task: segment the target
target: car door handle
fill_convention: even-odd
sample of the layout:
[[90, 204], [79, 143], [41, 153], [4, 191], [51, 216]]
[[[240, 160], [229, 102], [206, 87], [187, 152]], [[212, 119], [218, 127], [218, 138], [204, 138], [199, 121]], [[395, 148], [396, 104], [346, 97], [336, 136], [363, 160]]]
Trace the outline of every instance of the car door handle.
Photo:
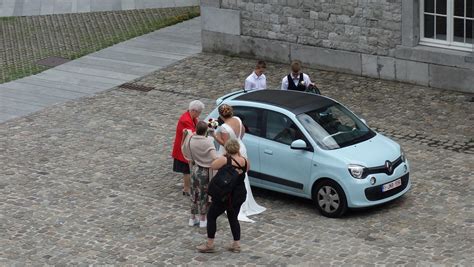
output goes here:
[[271, 150], [267, 149], [266, 150], [265, 148], [264, 153], [269, 155], [273, 155], [273, 152]]

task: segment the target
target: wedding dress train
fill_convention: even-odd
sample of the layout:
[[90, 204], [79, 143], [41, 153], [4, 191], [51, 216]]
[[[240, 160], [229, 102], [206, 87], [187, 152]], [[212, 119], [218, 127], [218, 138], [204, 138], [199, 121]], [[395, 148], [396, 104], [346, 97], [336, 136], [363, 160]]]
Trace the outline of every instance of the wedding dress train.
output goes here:
[[[249, 216], [261, 213], [267, 209], [257, 204], [253, 196], [248, 177], [247, 173], [244, 181], [247, 192], [246, 200], [242, 205], [238, 216], [238, 220], [248, 222], [255, 222], [251, 219], [247, 217]], [[232, 128], [228, 125], [224, 123], [221, 127], [221, 131], [229, 134], [230, 138], [233, 138], [239, 141], [240, 147], [240, 153], [243, 157], [247, 158], [247, 151], [245, 146], [241, 139], [241, 134], [236, 135]], [[218, 152], [221, 155], [225, 153], [225, 150], [223, 146], [220, 146]], [[233, 117], [239, 120], [241, 127], [242, 123], [238, 117]]]

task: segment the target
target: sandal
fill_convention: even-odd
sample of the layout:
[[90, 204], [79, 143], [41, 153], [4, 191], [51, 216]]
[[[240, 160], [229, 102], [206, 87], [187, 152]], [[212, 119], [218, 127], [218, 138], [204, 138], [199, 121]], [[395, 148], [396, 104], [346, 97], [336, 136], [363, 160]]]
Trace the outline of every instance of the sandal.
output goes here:
[[240, 253], [241, 251], [241, 247], [239, 246], [237, 246], [233, 244], [229, 246], [228, 245], [227, 250], [234, 253]]
[[197, 250], [201, 253], [213, 253], [215, 252], [214, 247], [215, 246], [209, 247], [207, 243], [205, 243], [201, 245], [196, 247]]

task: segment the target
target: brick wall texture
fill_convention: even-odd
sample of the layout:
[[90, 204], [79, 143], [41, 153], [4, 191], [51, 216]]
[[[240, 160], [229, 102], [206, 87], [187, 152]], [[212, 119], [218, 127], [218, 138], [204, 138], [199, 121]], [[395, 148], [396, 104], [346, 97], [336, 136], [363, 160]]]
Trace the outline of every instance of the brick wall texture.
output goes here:
[[221, 7], [241, 11], [242, 35], [270, 39], [278, 40], [307, 45], [379, 55], [391, 55], [391, 50], [401, 43], [401, 0], [221, 0]]

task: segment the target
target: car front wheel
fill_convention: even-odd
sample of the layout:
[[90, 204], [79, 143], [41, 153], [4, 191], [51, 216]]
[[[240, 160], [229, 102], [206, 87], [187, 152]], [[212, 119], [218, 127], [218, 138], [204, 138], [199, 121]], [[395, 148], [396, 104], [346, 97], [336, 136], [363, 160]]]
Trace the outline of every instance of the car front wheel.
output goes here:
[[342, 216], [346, 212], [347, 208], [347, 203], [346, 198], [344, 192], [340, 186], [335, 182], [331, 180], [325, 180], [317, 184], [317, 185], [313, 190], [313, 200], [321, 214], [327, 217], [335, 218]]

